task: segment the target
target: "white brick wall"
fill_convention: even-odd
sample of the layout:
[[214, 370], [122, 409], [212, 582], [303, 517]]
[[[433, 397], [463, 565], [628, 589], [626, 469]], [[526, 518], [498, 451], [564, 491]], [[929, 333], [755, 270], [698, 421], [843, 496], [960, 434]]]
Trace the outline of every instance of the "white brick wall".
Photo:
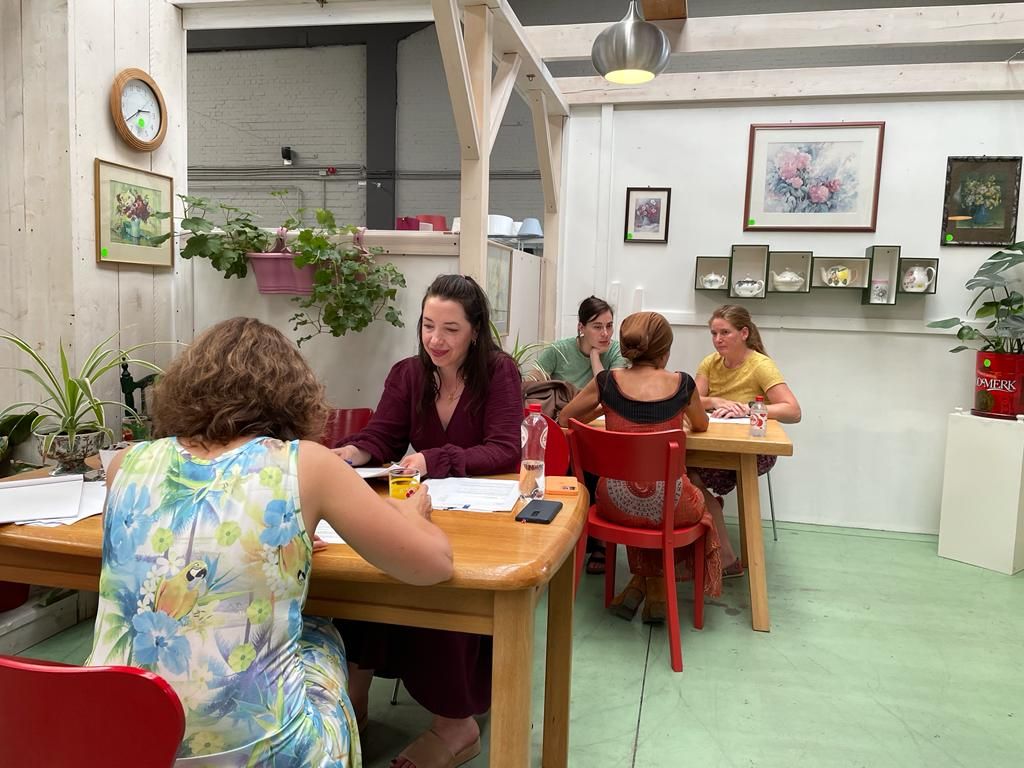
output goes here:
[[221, 182], [189, 180], [190, 194], [213, 197], [260, 213], [266, 226], [275, 226], [282, 220], [282, 207], [267, 194], [272, 190], [289, 188], [294, 206], [329, 207], [343, 223], [365, 222], [365, 191], [352, 180], [300, 180], [286, 178], [290, 170], [283, 167], [279, 148], [288, 145], [298, 154], [295, 167], [364, 164], [366, 135], [365, 50], [363, 46], [333, 46], [320, 48], [194, 53], [188, 55], [188, 165], [193, 166], [280, 166], [283, 179]]

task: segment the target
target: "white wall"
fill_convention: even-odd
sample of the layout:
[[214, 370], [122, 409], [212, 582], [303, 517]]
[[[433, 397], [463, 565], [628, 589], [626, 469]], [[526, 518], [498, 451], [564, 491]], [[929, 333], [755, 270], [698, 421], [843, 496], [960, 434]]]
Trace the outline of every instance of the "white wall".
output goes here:
[[[60, 340], [73, 365], [80, 364], [93, 345], [122, 328], [122, 343], [191, 338], [190, 288], [181, 270], [96, 263], [95, 237], [94, 160], [98, 158], [174, 177], [175, 191], [184, 191], [185, 169], [184, 70], [185, 44], [179, 11], [164, 0], [91, 0], [89, 4], [52, 0], [38, 0], [31, 3], [0, 3], [0, 78], [7, 86], [0, 90], [0, 326], [28, 337], [51, 363], [56, 363]], [[116, 136], [109, 108], [109, 90], [117, 73], [127, 67], [138, 67], [150, 73], [162, 90], [168, 107], [168, 129], [163, 145], [153, 153], [134, 152]], [[9, 345], [0, 345], [0, 407], [11, 403], [15, 395], [35, 398], [40, 394], [5, 368], [15, 360]], [[116, 372], [96, 387], [105, 398], [120, 399]], [[167, 347], [143, 354], [162, 363], [169, 356]]]
[[[789, 520], [907, 531], [937, 531], [946, 414], [955, 406], [971, 405], [973, 356], [947, 354], [951, 338], [926, 331], [925, 322], [963, 313], [969, 300], [962, 285], [994, 248], [941, 248], [939, 242], [946, 162], [948, 155], [1014, 155], [1024, 146], [1024, 104], [1010, 99], [829, 104], [801, 104], [643, 109], [588, 108], [574, 111], [568, 163], [568, 189], [560, 313], [565, 334], [574, 329], [577, 302], [589, 294], [618, 296], [619, 317], [640, 308], [664, 312], [677, 333], [670, 365], [690, 372], [711, 348], [704, 323], [713, 308], [725, 300], [693, 291], [696, 255], [727, 255], [732, 243], [768, 243], [776, 250], [812, 250], [816, 255], [861, 256], [870, 244], [899, 244], [904, 256], [940, 258], [936, 296], [901, 296], [897, 307], [861, 307], [858, 292], [813, 291], [809, 296], [777, 296], [745, 303], [759, 323], [770, 354], [776, 359], [804, 409], [803, 423], [786, 428], [795, 444], [795, 457], [781, 461], [772, 474], [778, 518]], [[742, 232], [749, 124], [753, 123], [851, 121], [884, 120], [886, 126], [876, 233]], [[671, 186], [673, 193], [669, 244], [625, 244], [622, 239], [626, 186]]]
[[[188, 166], [222, 170], [220, 180], [190, 179], [190, 192], [254, 211], [262, 217], [260, 225], [276, 228], [293, 208], [330, 208], [340, 223], [364, 224], [365, 220], [365, 191], [354, 178], [309, 177], [301, 168], [351, 165], [364, 166], [366, 159], [366, 63], [364, 46], [331, 46], [327, 47], [196, 53], [188, 54]], [[293, 167], [283, 167], [280, 147], [289, 145], [297, 156]], [[241, 168], [264, 168], [277, 173], [277, 178], [266, 178], [267, 173], [238, 174]], [[285, 206], [269, 196], [269, 192], [282, 189], [290, 191]]]

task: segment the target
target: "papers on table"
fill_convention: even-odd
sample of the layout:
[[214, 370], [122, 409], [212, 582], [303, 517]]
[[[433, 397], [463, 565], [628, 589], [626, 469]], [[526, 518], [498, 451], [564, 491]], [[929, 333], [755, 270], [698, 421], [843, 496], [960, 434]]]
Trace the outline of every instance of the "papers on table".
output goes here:
[[430, 479], [424, 482], [429, 491], [434, 509], [447, 509], [486, 512], [501, 512], [512, 511], [519, 499], [519, 486], [517, 480], [503, 480], [460, 478], [449, 478], [445, 479]]
[[102, 513], [106, 497], [106, 485], [101, 482], [84, 483], [81, 475], [64, 475], [60, 476], [8, 481], [0, 484], [0, 523], [10, 523], [48, 525], [72, 524], [84, 518]]
[[366, 479], [378, 478], [383, 477], [387, 477], [390, 467], [355, 467], [354, 469], [361, 478]]
[[727, 418], [715, 417], [709, 416], [709, 423], [716, 423], [733, 424], [742, 423], [749, 423], [750, 419], [749, 416], [744, 416]]
[[333, 528], [326, 519], [321, 519], [315, 530], [315, 534], [327, 543], [336, 544], [345, 544], [344, 540]]

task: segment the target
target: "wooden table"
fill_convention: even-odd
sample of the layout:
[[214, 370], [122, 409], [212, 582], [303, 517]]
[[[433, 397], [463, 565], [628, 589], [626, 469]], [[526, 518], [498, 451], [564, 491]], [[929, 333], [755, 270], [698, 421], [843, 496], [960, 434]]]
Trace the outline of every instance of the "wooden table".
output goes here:
[[[757, 455], [789, 456], [793, 455], [793, 445], [780, 424], [774, 420], [768, 420], [765, 437], [750, 437], [747, 422], [728, 423], [712, 422], [705, 433], [688, 432], [686, 440], [686, 464], [688, 468], [695, 467], [736, 470], [742, 560], [747, 569], [750, 593], [752, 628], [759, 631], [770, 631], [766, 576], [757, 469]], [[605, 421], [601, 418], [592, 423], [594, 427], [603, 428]]]
[[[515, 523], [513, 513], [478, 513], [435, 510], [433, 520], [448, 533], [454, 553], [455, 575], [450, 581], [427, 588], [401, 584], [361, 559], [348, 545], [333, 545], [315, 556], [305, 611], [310, 614], [492, 635], [494, 640], [490, 751], [490, 766], [522, 768], [530, 763], [531, 702], [535, 606], [543, 587], [548, 586], [548, 607], [542, 766], [563, 767], [567, 765], [575, 545], [581, 534], [589, 502], [585, 489], [579, 495], [551, 497], [563, 501], [563, 509], [549, 526]], [[0, 580], [91, 590], [98, 590], [102, 539], [100, 515], [69, 526], [47, 527], [0, 525]]]

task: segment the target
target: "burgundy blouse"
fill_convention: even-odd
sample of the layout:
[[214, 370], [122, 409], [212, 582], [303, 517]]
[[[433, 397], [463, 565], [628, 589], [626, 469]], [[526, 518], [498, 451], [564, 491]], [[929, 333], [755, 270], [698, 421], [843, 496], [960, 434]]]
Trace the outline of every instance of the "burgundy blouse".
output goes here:
[[409, 444], [425, 456], [428, 477], [475, 476], [516, 472], [521, 458], [520, 431], [524, 410], [520, 373], [514, 359], [504, 354], [496, 355], [491, 365], [491, 375], [487, 397], [483, 403], [472, 403], [465, 391], [458, 402], [447, 428], [443, 428], [435, 407], [422, 410], [420, 404], [425, 371], [417, 356], [404, 359], [393, 366], [385, 382], [383, 394], [371, 420], [364, 430], [349, 437], [345, 442], [370, 453], [373, 462], [380, 463], [398, 459], [405, 454]]

